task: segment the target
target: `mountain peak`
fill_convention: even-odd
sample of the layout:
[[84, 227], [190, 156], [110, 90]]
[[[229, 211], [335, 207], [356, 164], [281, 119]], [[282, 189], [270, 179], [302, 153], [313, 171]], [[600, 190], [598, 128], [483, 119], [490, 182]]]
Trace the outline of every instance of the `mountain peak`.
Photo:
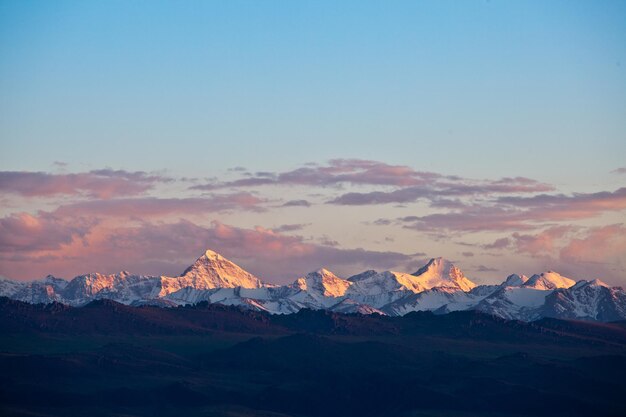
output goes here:
[[507, 277], [507, 279], [500, 285], [503, 287], [518, 287], [522, 285], [529, 280], [525, 275], [512, 274]]
[[469, 291], [477, 285], [467, 278], [461, 270], [448, 260], [441, 257], [430, 259], [428, 263], [411, 275], [424, 279], [427, 288], [446, 286], [450, 286], [457, 287], [464, 291]]
[[323, 276], [332, 276], [336, 277], [336, 275], [327, 269], [325, 268], [321, 268], [313, 272], [310, 273], [313, 274], [317, 274]]
[[573, 286], [570, 288], [575, 289], [581, 288], [586, 286], [595, 287], [605, 287], [610, 288], [610, 286], [604, 282], [598, 279], [595, 279], [590, 281], [584, 280], [580, 280]]
[[536, 274], [529, 278], [523, 285], [525, 287], [537, 289], [548, 290], [553, 290], [559, 288], [569, 288], [575, 285], [577, 282], [569, 278], [563, 276], [556, 272], [550, 270], [540, 274]]
[[446, 259], [442, 257], [435, 258], [431, 258], [426, 264], [412, 275], [419, 275], [426, 271], [431, 270], [443, 271], [450, 268], [454, 266], [451, 262]]
[[261, 281], [256, 277], [214, 251], [210, 250], [206, 250], [204, 254], [200, 257], [177, 278], [183, 287], [187, 286], [199, 289], [228, 288], [240, 287], [247, 288], [258, 288], [262, 286]]
[[605, 287], [610, 288], [610, 285], [599, 279], [592, 279], [594, 280], [590, 281], [590, 285], [595, 286], [601, 286]]
[[338, 297], [343, 296], [352, 283], [337, 276], [333, 273], [325, 268], [322, 268], [316, 271], [308, 273], [304, 278], [301, 278], [296, 281], [295, 285], [304, 290], [312, 290], [325, 296]]
[[220, 254], [212, 250], [208, 249], [207, 249], [204, 254], [199, 258], [203, 258], [203, 257], [211, 260], [215, 260], [224, 259]]

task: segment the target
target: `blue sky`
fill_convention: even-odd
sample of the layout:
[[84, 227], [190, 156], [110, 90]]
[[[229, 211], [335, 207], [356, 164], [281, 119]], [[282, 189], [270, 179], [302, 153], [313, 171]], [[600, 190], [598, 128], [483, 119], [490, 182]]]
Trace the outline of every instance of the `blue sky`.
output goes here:
[[[0, 162], [4, 171], [79, 173], [104, 168], [161, 173], [173, 177], [226, 178], [231, 167], [244, 167], [250, 171], [288, 172], [310, 162], [323, 165], [336, 158], [380, 161], [386, 164], [480, 180], [522, 176], [553, 185], [555, 194], [611, 192], [624, 185], [624, 175], [610, 173], [626, 164], [626, 3], [618, 1], [396, 1], [392, 2], [254, 1], [107, 1], [0, 1]], [[337, 226], [327, 220], [332, 214], [307, 215], [277, 212], [265, 208], [264, 214], [222, 214], [211, 217], [251, 226], [260, 222], [267, 227], [280, 223], [274, 215], [312, 222], [310, 233], [319, 237]], [[61, 203], [28, 199], [20, 201], [8, 196], [11, 207], [4, 214], [48, 208]], [[586, 225], [623, 224], [622, 211]], [[395, 217], [370, 208], [358, 208], [363, 216]], [[174, 195], [182, 188], [153, 190], [154, 195]], [[266, 191], [268, 198], [280, 198], [285, 190]], [[309, 191], [290, 187], [288, 193], [304, 195]], [[407, 253], [411, 249], [398, 243], [394, 250]], [[363, 238], [357, 237], [344, 245], [355, 246]], [[399, 208], [424, 214], [423, 208]]]
[[[44, 169], [52, 160], [154, 169], [163, 166], [186, 175], [199, 175], [208, 164], [219, 169], [237, 165], [286, 168], [300, 163], [342, 156], [379, 159], [402, 164], [417, 163], [455, 174], [489, 176], [495, 169], [526, 176], [542, 163], [546, 178], [581, 178], [575, 169], [583, 164], [596, 171], [621, 166], [626, 149], [626, 5], [622, 2], [326, 2], [2, 2], [0, 85], [3, 91], [1, 105], [2, 164], [12, 168]], [[42, 151], [32, 156], [33, 146]]]

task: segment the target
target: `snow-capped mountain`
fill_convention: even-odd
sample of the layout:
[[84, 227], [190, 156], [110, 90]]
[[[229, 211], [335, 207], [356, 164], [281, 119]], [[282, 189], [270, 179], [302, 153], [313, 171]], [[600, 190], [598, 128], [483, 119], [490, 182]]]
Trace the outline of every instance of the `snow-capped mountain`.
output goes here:
[[77, 305], [85, 304], [94, 299], [100, 299], [105, 298], [114, 300], [123, 303], [129, 304], [138, 299], [145, 298], [143, 294], [150, 294], [159, 281], [157, 277], [134, 275], [126, 271], [115, 274], [106, 275], [95, 273], [77, 276], [73, 279], [62, 289], [56, 292], [58, 295], [72, 304]]
[[463, 291], [469, 291], [477, 285], [466, 278], [462, 271], [450, 262], [440, 257], [440, 258], [431, 259], [427, 264], [418, 270], [412, 275], [416, 276], [426, 289], [445, 286], [457, 288]]
[[169, 277], [161, 277], [159, 296], [163, 296], [172, 293], [181, 289], [190, 287], [199, 290], [205, 290], [219, 288], [233, 288], [237, 287], [248, 288], [259, 288], [263, 286], [261, 280], [212, 250], [208, 250], [178, 277], [173, 278]]
[[543, 290], [553, 290], [559, 288], [568, 288], [576, 284], [575, 280], [565, 277], [553, 271], [548, 271], [540, 274], [536, 274], [532, 276], [521, 285], [527, 288], [531, 288]]
[[178, 277], [134, 275], [128, 272], [106, 275], [95, 273], [78, 276], [69, 281], [51, 276], [39, 281], [22, 282], [0, 279], [0, 295], [32, 303], [59, 302], [79, 306], [96, 299], [109, 299], [131, 305], [153, 305], [168, 307], [205, 301], [280, 314], [294, 313], [304, 308], [348, 313], [402, 315], [415, 311], [432, 311], [438, 314], [461, 310], [477, 310], [504, 318], [530, 321], [545, 317], [607, 321], [626, 319], [626, 292], [620, 287], [610, 287], [598, 280], [577, 282], [552, 271], [534, 275], [529, 278], [516, 274], [509, 275], [500, 285], [475, 285], [457, 266], [442, 258], [434, 258], [413, 274], [393, 271], [366, 271], [344, 279], [323, 268], [296, 279], [292, 284], [280, 286], [268, 284], [217, 253], [209, 249]]
[[6, 295], [13, 298], [32, 303], [49, 303], [55, 301], [62, 302], [63, 298], [60, 293], [65, 289], [68, 284], [65, 280], [49, 275], [41, 281], [23, 282], [18, 282], [7, 280], [0, 280], [0, 295]]
[[526, 275], [510, 274], [506, 279], [501, 285], [503, 287], [519, 287], [523, 285], [528, 281], [528, 277], [524, 276]]
[[612, 288], [598, 279], [591, 281], [580, 281], [570, 288], [565, 289], [561, 288], [552, 292], [546, 297], [546, 301], [539, 312], [539, 316], [567, 319], [583, 319], [603, 321], [610, 321], [623, 320], [626, 316], [626, 293], [622, 288], [616, 287]]
[[323, 297], [341, 297], [345, 295], [352, 282], [340, 278], [331, 272], [323, 268], [319, 270], [308, 274], [303, 278], [297, 279], [293, 286], [303, 291]]

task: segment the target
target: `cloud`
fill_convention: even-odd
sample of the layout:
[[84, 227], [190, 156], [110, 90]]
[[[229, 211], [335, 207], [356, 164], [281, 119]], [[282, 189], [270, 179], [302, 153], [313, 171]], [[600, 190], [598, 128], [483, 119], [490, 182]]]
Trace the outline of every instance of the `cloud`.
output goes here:
[[346, 183], [368, 185], [412, 186], [426, 183], [442, 176], [431, 172], [420, 172], [406, 166], [392, 165], [377, 161], [353, 159], [333, 159], [325, 166], [306, 164], [302, 167], [293, 170], [280, 173], [260, 172], [249, 177], [225, 182], [215, 182], [192, 187], [193, 189], [210, 190], [232, 187], [250, 187], [266, 185], [293, 185], [326, 186]]
[[365, 193], [351, 192], [343, 194], [329, 201], [328, 204], [345, 205], [366, 205], [413, 202], [421, 197], [426, 198], [431, 196], [432, 190], [427, 187], [411, 187], [392, 191], [374, 191]]
[[544, 194], [529, 197], [509, 196], [504, 196], [497, 199], [497, 203], [525, 209], [529, 219], [540, 220], [550, 220], [573, 219], [588, 218], [607, 211], [618, 211], [626, 209], [626, 187], [620, 188], [613, 192], [605, 191], [593, 193], [575, 193], [571, 195], [557, 194], [556, 195]]
[[[264, 201], [248, 193], [233, 193], [216, 195], [204, 198], [179, 198], [161, 199], [153, 197], [83, 201], [64, 205], [52, 211], [39, 211], [35, 214], [23, 213], [16, 213], [0, 218], [0, 257], [5, 261], [27, 257], [29, 261], [41, 263], [43, 259], [73, 259], [73, 257], [94, 256], [106, 265], [102, 253], [85, 255], [83, 247], [97, 244], [101, 235], [107, 235], [106, 241], [121, 243], [127, 237], [132, 225], [171, 221], [186, 216], [194, 216], [201, 218], [221, 212], [235, 210], [246, 210], [259, 211]], [[32, 269], [28, 264], [19, 266], [26, 272]], [[107, 253], [113, 260], [117, 256], [112, 250]], [[69, 265], [74, 263], [68, 260]]]
[[527, 253], [534, 257], [539, 259], [551, 269], [555, 269], [564, 274], [579, 279], [588, 279], [599, 278], [605, 281], [624, 285], [626, 274], [626, 227], [623, 223], [603, 226], [584, 228], [552, 228], [530, 236], [523, 235], [516, 238], [515, 247], [515, 253]]
[[59, 195], [83, 195], [96, 198], [107, 199], [115, 197], [137, 195], [143, 193], [152, 188], [155, 184], [172, 181], [172, 179], [164, 176], [151, 174], [141, 171], [132, 172], [120, 170], [102, 169], [84, 173], [66, 174], [57, 174], [41, 172], [11, 171], [0, 171], [0, 193], [15, 194], [27, 197], [47, 197]]
[[511, 239], [504, 237], [505, 238], [500, 238], [495, 240], [493, 243], [489, 244], [482, 245], [483, 248], [488, 250], [495, 249], [503, 249], [508, 247], [511, 243]]
[[138, 273], [159, 274], [178, 274], [208, 247], [239, 263], [243, 267], [271, 282], [285, 283], [309, 271], [324, 267], [347, 274], [367, 268], [395, 268], [415, 262], [415, 256], [389, 251], [373, 251], [360, 248], [348, 249], [307, 242], [300, 236], [284, 235], [273, 230], [260, 227], [250, 229], [234, 227], [215, 221], [209, 226], [203, 226], [184, 220], [173, 223], [144, 223], [133, 226], [121, 226], [113, 228], [96, 227], [84, 238], [88, 241], [82, 243], [75, 241], [70, 246], [30, 254], [21, 252], [19, 257], [2, 254], [0, 261], [0, 274], [15, 278], [31, 278], [52, 273], [69, 276], [82, 272], [97, 271], [109, 273], [124, 269]]
[[458, 208], [463, 205], [460, 201], [441, 198], [445, 197], [482, 196], [497, 194], [527, 193], [548, 191], [553, 189], [553, 187], [527, 178], [517, 177], [515, 178], [505, 178], [494, 181], [483, 181], [472, 185], [468, 180], [458, 179], [464, 182], [432, 181], [424, 185], [407, 187], [389, 191], [353, 192], [343, 194], [329, 201], [329, 204], [348, 205], [365, 205], [414, 202], [420, 199], [430, 200], [432, 206], [451, 208]]
[[561, 226], [551, 227], [533, 235], [527, 234], [513, 233], [512, 238], [512, 244], [517, 253], [527, 253], [534, 256], [541, 255], [547, 255], [553, 253], [558, 246], [561, 239], [562, 239], [576, 230], [574, 226], [566, 225], [568, 226]]
[[310, 201], [304, 200], [291, 200], [286, 202], [281, 206], [286, 207], [310, 207], [311, 205]]
[[444, 231], [457, 232], [506, 231], [521, 231], [541, 228], [547, 222], [558, 222], [584, 219], [594, 217], [609, 211], [620, 211], [626, 209], [626, 188], [621, 188], [613, 192], [606, 191], [594, 193], [577, 193], [570, 195], [557, 194], [553, 195], [543, 194], [528, 197], [512, 196], [504, 196], [491, 201], [485, 201], [472, 204], [467, 204], [460, 209], [454, 210], [444, 213], [436, 213], [423, 216], [406, 216], [396, 220], [405, 224], [405, 228], [440, 233]]
[[68, 217], [78, 215], [86, 215], [100, 217], [154, 218], [155, 217], [164, 217], [172, 215], [200, 215], [233, 210], [263, 211], [263, 204], [267, 201], [250, 193], [240, 192], [228, 194], [217, 194], [205, 197], [189, 198], [165, 198], [149, 197], [83, 201], [64, 205], [59, 207], [53, 212], [57, 215]]
[[16, 213], [0, 219], [0, 253], [13, 253], [30, 252], [41, 250], [59, 249], [64, 245], [68, 245], [75, 239], [84, 238], [96, 223], [94, 220], [89, 221], [80, 217], [65, 219], [46, 213], [36, 216], [26, 213]]
[[622, 224], [614, 224], [605, 226], [592, 228], [588, 229], [582, 236], [578, 236], [570, 240], [568, 244], [561, 248], [559, 254], [560, 258], [566, 262], [613, 263], [621, 264], [622, 267], [626, 267], [626, 226]]
[[626, 167], [621, 167], [616, 169], [612, 171], [611, 172], [611, 173], [616, 174], [626, 174]]
[[486, 265], [478, 265], [475, 270], [478, 272], [497, 272], [498, 270], [498, 269], [485, 266]]
[[223, 188], [253, 187], [265, 185], [275, 184], [276, 180], [265, 178], [245, 178], [222, 184], [211, 183], [209, 184], [202, 184], [191, 186], [190, 189], [195, 190], [215, 190]]
[[271, 229], [275, 232], [280, 232], [278, 233], [286, 232], [299, 231], [305, 228], [306, 227], [312, 225], [309, 223], [305, 223], [307, 224], [285, 224]]
[[407, 216], [398, 220], [407, 224], [403, 227], [410, 229], [439, 233], [443, 231], [466, 232], [497, 231], [525, 230], [537, 227], [527, 223], [528, 219], [523, 212], [515, 209], [474, 205], [466, 207], [464, 210], [460, 211], [445, 213], [438, 213], [421, 216]]

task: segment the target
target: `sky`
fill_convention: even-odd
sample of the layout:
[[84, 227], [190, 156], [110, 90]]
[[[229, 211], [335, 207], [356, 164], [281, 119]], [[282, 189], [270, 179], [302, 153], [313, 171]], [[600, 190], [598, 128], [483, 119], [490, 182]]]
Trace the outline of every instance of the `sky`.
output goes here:
[[613, 285], [626, 285], [626, 3], [622, 1], [247, 1], [23, 1], [0, 1], [0, 276], [22, 280], [39, 279], [48, 274], [70, 278], [81, 273], [129, 271], [144, 274], [179, 274], [209, 247], [269, 282], [285, 283], [323, 266], [344, 277], [369, 269], [412, 272], [433, 256], [451, 259], [476, 283], [496, 283], [512, 272], [529, 275], [551, 269], [577, 280], [599, 278]]

